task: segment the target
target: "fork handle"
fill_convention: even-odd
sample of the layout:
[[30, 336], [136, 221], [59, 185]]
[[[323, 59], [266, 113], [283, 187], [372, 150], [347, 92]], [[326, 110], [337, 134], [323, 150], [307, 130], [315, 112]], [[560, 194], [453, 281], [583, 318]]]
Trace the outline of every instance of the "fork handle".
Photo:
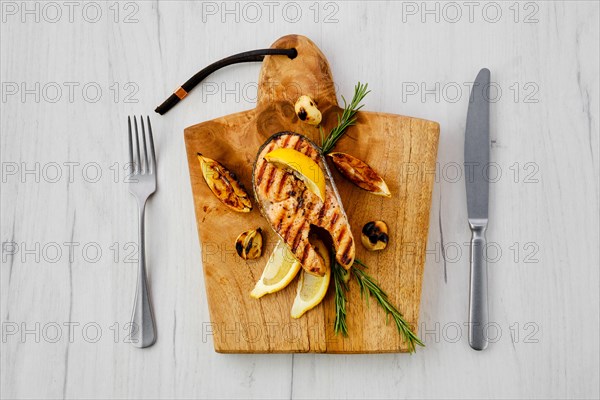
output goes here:
[[145, 226], [144, 222], [145, 210], [145, 203], [139, 203], [139, 256], [138, 275], [136, 291], [130, 327], [130, 333], [131, 343], [136, 347], [143, 348], [148, 347], [154, 344], [156, 340], [156, 331], [154, 317], [147, 282], [147, 277], [145, 263]]

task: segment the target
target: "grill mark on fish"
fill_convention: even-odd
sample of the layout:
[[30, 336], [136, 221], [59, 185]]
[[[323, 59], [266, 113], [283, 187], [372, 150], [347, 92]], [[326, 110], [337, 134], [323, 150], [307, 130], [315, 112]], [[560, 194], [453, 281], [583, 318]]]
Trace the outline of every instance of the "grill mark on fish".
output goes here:
[[321, 168], [325, 169], [321, 155], [305, 138], [292, 134], [283, 134], [275, 139], [262, 150], [256, 163], [255, 185], [257, 192], [257, 200], [262, 203], [266, 202], [263, 209], [265, 215], [275, 230], [290, 248], [305, 270], [309, 272], [323, 274], [326, 267], [323, 260], [308, 240], [308, 236], [311, 224], [318, 226], [327, 230], [333, 238], [336, 251], [335, 257], [345, 268], [349, 267], [354, 257], [354, 242], [349, 225], [337, 198], [331, 189], [332, 182], [328, 182], [325, 202], [320, 201], [315, 194], [306, 189], [303, 183], [290, 173], [269, 163], [264, 159], [264, 155], [273, 149], [280, 147], [294, 149], [309, 157], [319, 164]]
[[264, 186], [265, 193], [269, 193], [270, 189], [271, 186], [274, 180], [275, 176], [277, 172], [277, 168], [275, 166], [271, 165], [270, 165], [268, 170], [267, 175], [265, 178], [266, 180]]
[[[348, 248], [352, 242], [350, 240], [346, 240], [346, 241], [341, 247], [340, 245], [339, 252], [341, 254], [347, 254], [348, 252]], [[336, 256], [337, 258], [337, 253]]]
[[287, 147], [287, 145], [292, 138], [292, 136], [291, 135], [287, 135], [283, 137], [280, 137], [278, 141], [280, 147], [285, 148]]
[[297, 219], [297, 208], [290, 205], [289, 203], [290, 207], [281, 208], [278, 212], [277, 218], [279, 218], [278, 230], [277, 230], [281, 237], [289, 244], [295, 236], [289, 236], [294, 234], [294, 224], [300, 223], [301, 225], [301, 220]]
[[307, 221], [302, 218], [298, 218], [298, 214], [296, 212], [291, 218], [291, 226], [287, 234], [289, 242], [288, 243], [292, 242], [292, 249], [296, 249], [299, 245], [300, 241], [304, 236], [303, 234], [306, 229], [307, 225]]
[[342, 237], [346, 234], [347, 228], [348, 227], [344, 224], [337, 233], [336, 238], [339, 244], [341, 241]]
[[287, 144], [287, 148], [290, 148], [295, 149], [298, 144], [303, 142], [302, 141], [299, 137], [296, 136], [292, 136], [294, 137], [291, 137]]
[[334, 215], [332, 217], [330, 224], [331, 227], [335, 226], [336, 222], [337, 221], [340, 214], [338, 213], [334, 213]]
[[[342, 256], [338, 257], [338, 260], [346, 269], [349, 269], [351, 265], [352, 257], [348, 254], [342, 254]], [[346, 267], [344, 266], [348, 265], [348, 267]]]
[[[293, 242], [293, 244], [292, 248], [296, 249], [299, 245], [303, 236], [302, 233], [305, 229], [304, 228], [306, 224], [306, 222], [302, 224], [302, 229], [299, 230], [299, 234], [297, 234]], [[305, 248], [307, 247], [309, 246], [305, 246]], [[306, 249], [303, 251], [307, 251]]]
[[[256, 179], [258, 186], [262, 182], [266, 168], [268, 167], [269, 163], [262, 157], [261, 159], [256, 162], [259, 164], [259, 169], [256, 174]], [[265, 154], [266, 154], [272, 150], [275, 145], [275, 143], [271, 142], [265, 149]]]
[[326, 202], [321, 208], [317, 217], [316, 225], [321, 226], [322, 224], [322, 220], [325, 215], [327, 211], [327, 206], [328, 202]]
[[306, 260], [307, 259], [310, 248], [308, 245], [305, 245], [302, 253], [301, 260], [302, 265]]
[[[283, 189], [286, 179], [287, 173], [280, 168], [270, 165], [273, 167], [269, 170], [269, 174], [264, 189], [266, 194], [271, 198], [280, 198], [282, 187]], [[298, 138], [290, 135], [286, 135], [278, 140], [280, 147], [285, 148], [288, 146], [289, 142], [294, 139], [298, 140]], [[267, 151], [268, 152], [272, 151], [275, 146], [274, 142]], [[269, 164], [268, 163], [265, 159], [265, 163]]]
[[307, 220], [313, 224], [317, 225], [317, 218], [319, 213], [324, 206], [322, 202], [311, 199], [310, 195], [308, 192], [306, 198], [303, 194], [302, 200], [306, 205], [303, 211], [303, 215], [306, 215]]
[[[297, 151], [302, 147], [303, 143], [303, 141], [299, 140], [294, 144], [293, 149]], [[302, 153], [305, 153], [301, 151], [299, 151]]]
[[282, 171], [277, 171], [275, 175], [275, 183], [273, 186], [273, 190], [275, 197], [276, 198], [280, 198], [281, 192], [284, 186], [287, 179], [288, 174]]
[[321, 163], [321, 158], [319, 154], [308, 142], [304, 141], [302, 141], [299, 149], [296, 149], [311, 158], [317, 163]]
[[278, 233], [281, 229], [281, 227], [284, 220], [285, 214], [284, 212], [280, 212], [277, 217], [273, 222], [274, 227], [275, 225], [275, 229]]
[[258, 185], [260, 185], [262, 181], [263, 175], [265, 171], [267, 164], [263, 159], [261, 163], [260, 161], [258, 172], [257, 170], [256, 176], [256, 180]]
[[316, 150], [311, 147], [307, 145], [306, 150], [308, 156], [317, 160], [315, 161], [319, 163], [321, 162], [321, 158], [319, 154]]
[[[297, 205], [297, 209], [299, 212], [302, 208], [302, 212], [303, 211], [306, 211], [303, 209], [305, 200], [303, 195], [300, 195], [298, 201]], [[304, 216], [304, 212], [303, 213]]]
[[[348, 240], [345, 240], [343, 245], [340, 244], [340, 248], [338, 252], [338, 254], [336, 254], [336, 259], [340, 254], [341, 256], [340, 258], [346, 259], [351, 257], [349, 255], [351, 247], [353, 243], [353, 239], [351, 241], [349, 237]], [[343, 264], [347, 264], [347, 261], [346, 263]]]
[[293, 231], [292, 229], [294, 222], [294, 220], [292, 216], [291, 217], [289, 213], [288, 212], [286, 216], [290, 218], [285, 218], [282, 216], [281, 221], [285, 223], [279, 224], [282, 225], [284, 230], [280, 230], [280, 234], [283, 238], [286, 243], [289, 243], [289, 239], [288, 235]]

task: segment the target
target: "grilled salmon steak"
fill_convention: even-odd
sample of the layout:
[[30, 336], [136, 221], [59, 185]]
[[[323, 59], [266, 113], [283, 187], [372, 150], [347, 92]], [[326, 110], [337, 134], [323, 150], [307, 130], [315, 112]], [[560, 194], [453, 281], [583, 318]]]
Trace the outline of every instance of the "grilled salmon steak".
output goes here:
[[[294, 132], [282, 132], [272, 136], [259, 150], [253, 172], [253, 184], [256, 200], [263, 215], [275, 231], [283, 240], [308, 273], [323, 275], [328, 267], [308, 239], [312, 225], [322, 228], [330, 233], [335, 251], [335, 256], [338, 263], [348, 270], [353, 265], [355, 254], [355, 242], [340, 198], [328, 168], [318, 148], [307, 138]], [[265, 155], [278, 148], [288, 148], [293, 149], [307, 156], [317, 163], [326, 176], [326, 188], [324, 202], [309, 189], [302, 180], [296, 177], [292, 171], [267, 162]]]

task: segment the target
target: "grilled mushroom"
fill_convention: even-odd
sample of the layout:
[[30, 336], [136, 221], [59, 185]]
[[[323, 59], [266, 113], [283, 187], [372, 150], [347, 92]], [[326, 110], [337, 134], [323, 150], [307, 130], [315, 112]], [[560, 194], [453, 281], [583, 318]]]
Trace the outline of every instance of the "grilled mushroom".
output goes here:
[[388, 232], [388, 228], [384, 221], [371, 221], [364, 225], [361, 236], [361, 240], [363, 244], [368, 250], [372, 251], [376, 251], [385, 249], [387, 245], [389, 239]]
[[242, 233], [237, 237], [235, 245], [236, 249], [238, 255], [245, 260], [255, 259], [261, 256], [262, 252], [262, 232], [261, 228], [257, 228]]
[[299, 119], [312, 125], [319, 125], [322, 119], [322, 114], [316, 106], [316, 102], [306, 95], [302, 95], [295, 103], [295, 111]]

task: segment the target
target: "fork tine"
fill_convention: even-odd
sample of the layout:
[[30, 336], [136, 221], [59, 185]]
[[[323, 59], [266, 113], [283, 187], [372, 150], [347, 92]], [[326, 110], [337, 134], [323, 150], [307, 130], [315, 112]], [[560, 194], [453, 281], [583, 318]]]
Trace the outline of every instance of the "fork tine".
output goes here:
[[143, 116], [140, 115], [141, 128], [142, 132], [143, 150], [143, 163], [144, 173], [149, 173], [150, 167], [149, 169], [148, 152], [146, 142], [145, 124], [144, 123]]
[[132, 174], [134, 171], [133, 149], [132, 137], [132, 133], [131, 118], [132, 117], [128, 116], [128, 144], [129, 154], [130, 170]]
[[138, 128], [136, 117], [134, 116], [135, 138], [135, 143], [136, 151], [134, 159], [134, 164], [135, 168], [134, 173], [140, 173], [141, 171], [141, 163], [140, 150], [140, 146]]
[[150, 120], [148, 115], [147, 117], [147, 121], [148, 127], [150, 151], [151, 167], [151, 173], [155, 173], [156, 171], [156, 161], [154, 145], [153, 136]]

